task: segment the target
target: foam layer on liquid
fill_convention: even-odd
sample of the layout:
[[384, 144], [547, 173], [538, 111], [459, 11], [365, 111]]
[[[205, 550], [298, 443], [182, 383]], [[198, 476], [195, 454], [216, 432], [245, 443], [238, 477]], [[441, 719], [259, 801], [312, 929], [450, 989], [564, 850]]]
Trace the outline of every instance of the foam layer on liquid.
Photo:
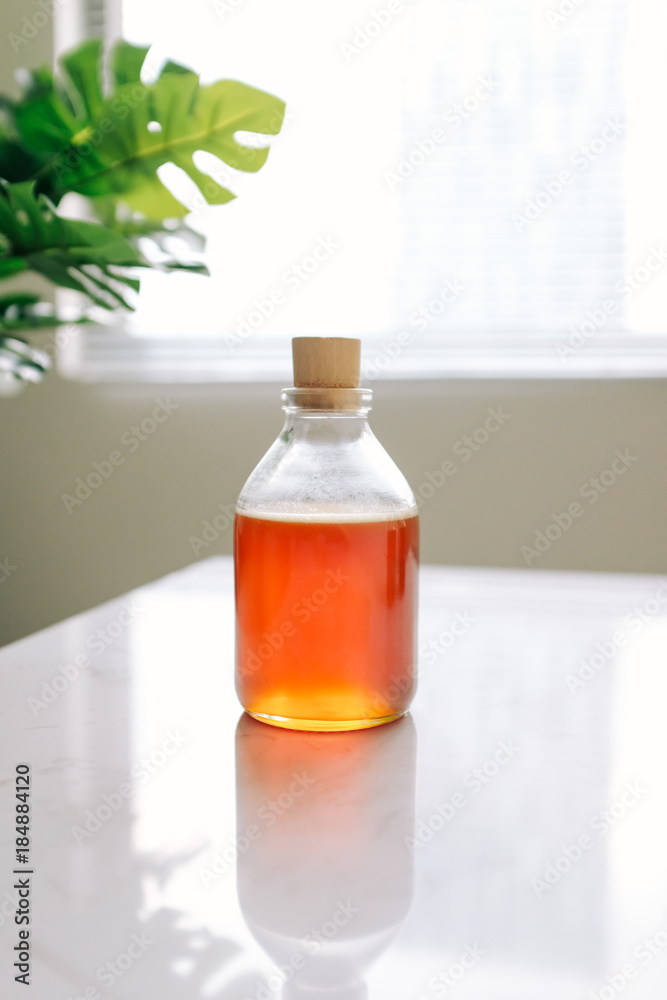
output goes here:
[[363, 523], [405, 520], [417, 516], [418, 512], [416, 507], [406, 508], [402, 510], [387, 509], [383, 510], [351, 510], [345, 505], [332, 505], [312, 511], [294, 510], [272, 511], [268, 512], [260, 511], [250, 511], [236, 507], [236, 514], [246, 517], [272, 521], [308, 523]]

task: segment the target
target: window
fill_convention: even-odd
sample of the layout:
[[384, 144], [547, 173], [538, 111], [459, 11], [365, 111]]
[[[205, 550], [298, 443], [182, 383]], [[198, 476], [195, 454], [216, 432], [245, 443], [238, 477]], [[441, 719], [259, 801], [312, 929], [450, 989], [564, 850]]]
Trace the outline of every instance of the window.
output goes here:
[[85, 336], [71, 365], [87, 363], [90, 375], [179, 372], [181, 377], [285, 377], [286, 339], [302, 334], [363, 336], [366, 349], [366, 375], [491, 374], [661, 374], [667, 371], [667, 249], [660, 241], [667, 222], [663, 180], [667, 164], [660, 103], [667, 8], [656, 0], [383, 0], [368, 5], [352, 0], [324, 4], [301, 0], [191, 0], [186, 7], [161, 0], [108, 0], [127, 40], [154, 44], [148, 59], [154, 69], [168, 56], [195, 68], [205, 82], [224, 76], [238, 78], [286, 99], [287, 119], [261, 172], [242, 175], [201, 152], [196, 165], [227, 183], [239, 198], [226, 206], [203, 208], [195, 185], [172, 164], [160, 169], [161, 178], [194, 207], [190, 223], [207, 235], [210, 279], [189, 275], [143, 274], [139, 309], [127, 321], [125, 338]]

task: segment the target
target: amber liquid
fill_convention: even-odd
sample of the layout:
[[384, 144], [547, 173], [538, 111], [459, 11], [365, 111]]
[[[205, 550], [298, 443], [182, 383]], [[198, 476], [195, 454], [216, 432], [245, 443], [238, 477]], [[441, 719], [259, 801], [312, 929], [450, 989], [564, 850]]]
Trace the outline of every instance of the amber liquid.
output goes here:
[[418, 548], [418, 516], [386, 520], [307, 520], [271, 519], [237, 514], [235, 524], [236, 650], [236, 686], [241, 703], [250, 714], [271, 724], [298, 729], [329, 730], [358, 729], [387, 722], [405, 713], [413, 696], [416, 679], [416, 627]]

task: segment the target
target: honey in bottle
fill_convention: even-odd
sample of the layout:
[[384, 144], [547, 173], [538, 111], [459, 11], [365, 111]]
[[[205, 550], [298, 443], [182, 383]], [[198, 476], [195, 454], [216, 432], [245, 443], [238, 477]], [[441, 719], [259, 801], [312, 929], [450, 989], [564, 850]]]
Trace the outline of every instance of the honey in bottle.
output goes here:
[[302, 337], [293, 339], [294, 388], [282, 390], [282, 404], [287, 417], [281, 434], [248, 479], [237, 502], [234, 537], [236, 611], [236, 690], [243, 706], [255, 719], [280, 727], [305, 730], [355, 730], [393, 721], [407, 711], [415, 691], [418, 539], [417, 505], [408, 483], [367, 425], [372, 392], [359, 386], [360, 341], [354, 339]]

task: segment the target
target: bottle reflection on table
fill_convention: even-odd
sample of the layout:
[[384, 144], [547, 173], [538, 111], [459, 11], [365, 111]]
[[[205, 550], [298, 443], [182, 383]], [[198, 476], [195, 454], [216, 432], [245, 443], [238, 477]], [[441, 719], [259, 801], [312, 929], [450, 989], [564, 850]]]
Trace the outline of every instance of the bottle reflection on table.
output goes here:
[[374, 729], [335, 733], [316, 733], [272, 728], [244, 714], [238, 723], [236, 739], [237, 793], [237, 840], [248, 845], [238, 858], [238, 893], [242, 913], [253, 936], [278, 967], [265, 986], [258, 983], [258, 996], [265, 989], [266, 999], [283, 986], [282, 1000], [299, 1000], [318, 995], [329, 1000], [360, 1000], [367, 994], [362, 976], [399, 930], [409, 910], [413, 886], [413, 860], [405, 841], [414, 835], [416, 733], [410, 716]]

